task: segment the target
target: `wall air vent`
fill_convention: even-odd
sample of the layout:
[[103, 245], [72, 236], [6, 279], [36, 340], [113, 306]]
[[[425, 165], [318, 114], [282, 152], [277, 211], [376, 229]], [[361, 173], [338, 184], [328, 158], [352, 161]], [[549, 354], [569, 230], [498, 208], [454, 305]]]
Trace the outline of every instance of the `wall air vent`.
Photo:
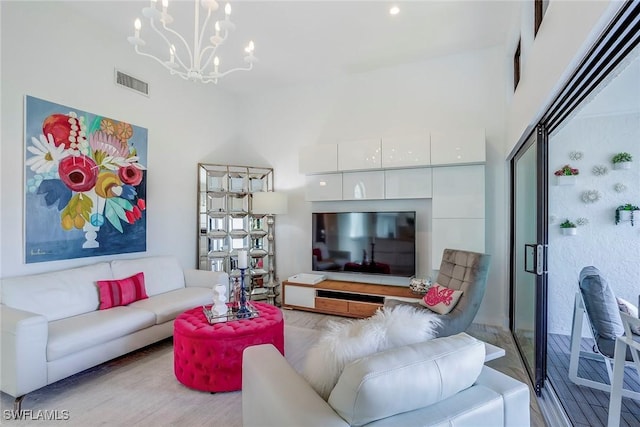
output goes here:
[[132, 90], [144, 95], [149, 96], [149, 84], [146, 82], [125, 73], [115, 68], [115, 81], [116, 85]]

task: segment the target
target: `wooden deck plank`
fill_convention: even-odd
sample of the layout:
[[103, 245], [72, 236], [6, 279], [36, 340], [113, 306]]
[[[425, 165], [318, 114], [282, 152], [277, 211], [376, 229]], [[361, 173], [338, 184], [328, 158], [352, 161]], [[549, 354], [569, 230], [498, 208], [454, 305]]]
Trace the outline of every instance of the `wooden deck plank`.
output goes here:
[[[548, 334], [548, 347], [547, 370], [548, 377], [565, 409], [570, 420], [574, 426], [588, 426], [595, 427], [606, 426], [608, 413], [609, 399], [609, 393], [574, 384], [569, 380], [568, 375], [570, 352], [570, 335]], [[581, 359], [578, 371], [579, 376], [608, 383], [608, 377], [604, 363], [598, 361]], [[622, 398], [621, 426], [640, 426], [640, 402], [627, 398]], [[625, 368], [624, 386], [631, 390], [640, 391], [640, 381], [633, 367], [629, 366]], [[582, 339], [581, 344], [581, 350], [592, 352], [593, 339]]]

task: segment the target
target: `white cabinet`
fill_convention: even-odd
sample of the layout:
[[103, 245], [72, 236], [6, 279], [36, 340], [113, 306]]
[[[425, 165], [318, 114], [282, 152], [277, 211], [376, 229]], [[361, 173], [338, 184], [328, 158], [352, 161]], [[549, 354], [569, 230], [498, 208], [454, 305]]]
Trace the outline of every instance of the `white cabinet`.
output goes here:
[[485, 251], [485, 218], [432, 218], [432, 265], [434, 269], [439, 269], [441, 263], [443, 251], [446, 248], [472, 251], [481, 253]]
[[342, 173], [336, 173], [334, 174], [328, 174], [310, 175], [306, 177], [305, 198], [308, 201], [317, 201], [342, 200]]
[[477, 129], [475, 130], [459, 130], [433, 131], [430, 133], [431, 149], [431, 165], [437, 165], [475, 163], [484, 163], [486, 160], [486, 150], [485, 133], [483, 129]]
[[305, 174], [327, 172], [334, 172], [338, 170], [338, 162], [337, 158], [338, 148], [337, 144], [321, 144], [303, 147], [302, 147], [299, 153], [299, 172]]
[[433, 168], [433, 195], [432, 212], [433, 218], [485, 218], [485, 165], [468, 165], [466, 166], [457, 166]]
[[342, 142], [338, 145], [338, 170], [343, 171], [357, 170], [376, 169], [381, 168], [381, 140], [377, 138], [375, 139], [367, 139], [354, 141]]
[[311, 308], [315, 308], [315, 294], [316, 296], [315, 288], [309, 287], [305, 287], [293, 286], [286, 283], [284, 291], [284, 305], [290, 305]]
[[414, 135], [402, 137], [386, 137], [382, 139], [382, 168], [394, 168], [428, 166], [431, 164], [430, 155], [430, 143], [429, 136], [426, 132], [421, 135]]
[[384, 171], [385, 177], [385, 199], [403, 199], [428, 198], [432, 198], [432, 170], [429, 168], [415, 168], [413, 169], [397, 169]]
[[384, 171], [371, 171], [367, 172], [359, 172], [343, 173], [343, 187], [342, 192], [343, 200], [350, 200], [381, 199], [385, 199], [384, 184], [385, 176]]

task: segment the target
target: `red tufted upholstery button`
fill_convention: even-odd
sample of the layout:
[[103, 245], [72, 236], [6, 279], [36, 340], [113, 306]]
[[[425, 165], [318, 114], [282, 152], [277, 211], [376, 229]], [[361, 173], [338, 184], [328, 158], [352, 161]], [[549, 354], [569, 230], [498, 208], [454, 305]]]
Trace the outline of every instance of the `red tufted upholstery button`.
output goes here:
[[245, 348], [252, 345], [271, 343], [284, 355], [284, 325], [282, 313], [277, 307], [263, 303], [253, 302], [254, 306], [258, 309], [261, 317], [211, 325], [207, 322], [201, 307], [194, 308], [179, 315], [174, 322], [174, 373], [179, 382], [191, 388], [204, 391], [217, 392], [241, 390], [242, 377], [242, 353]]

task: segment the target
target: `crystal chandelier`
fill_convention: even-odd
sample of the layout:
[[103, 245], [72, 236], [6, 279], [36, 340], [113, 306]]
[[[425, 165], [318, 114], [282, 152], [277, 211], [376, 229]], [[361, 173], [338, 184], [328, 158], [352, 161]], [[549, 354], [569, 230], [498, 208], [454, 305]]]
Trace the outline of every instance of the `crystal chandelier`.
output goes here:
[[[245, 50], [244, 62], [248, 65], [242, 67], [231, 68], [225, 71], [220, 71], [220, 60], [216, 53], [218, 47], [224, 43], [230, 31], [235, 29], [235, 24], [230, 20], [231, 6], [227, 3], [224, 9], [225, 14], [224, 19], [213, 22], [212, 15], [219, 7], [217, 0], [194, 0], [194, 24], [193, 47], [182, 36], [170, 26], [174, 19], [168, 12], [168, 0], [162, 0], [162, 11], [157, 6], [158, 0], [150, 0], [150, 6], [142, 10], [144, 17], [148, 19], [150, 26], [165, 42], [167, 55], [166, 61], [150, 53], [141, 50], [146, 44], [140, 35], [142, 25], [140, 19], [136, 19], [134, 36], [127, 37], [130, 44], [134, 46], [135, 52], [143, 56], [152, 58], [169, 70], [171, 74], [176, 74], [186, 80], [217, 84], [218, 79], [236, 71], [250, 71], [257, 59], [254, 55], [254, 44], [251, 40]], [[206, 11], [206, 17], [201, 26], [199, 5]], [[171, 41], [178, 42], [178, 46]]]

